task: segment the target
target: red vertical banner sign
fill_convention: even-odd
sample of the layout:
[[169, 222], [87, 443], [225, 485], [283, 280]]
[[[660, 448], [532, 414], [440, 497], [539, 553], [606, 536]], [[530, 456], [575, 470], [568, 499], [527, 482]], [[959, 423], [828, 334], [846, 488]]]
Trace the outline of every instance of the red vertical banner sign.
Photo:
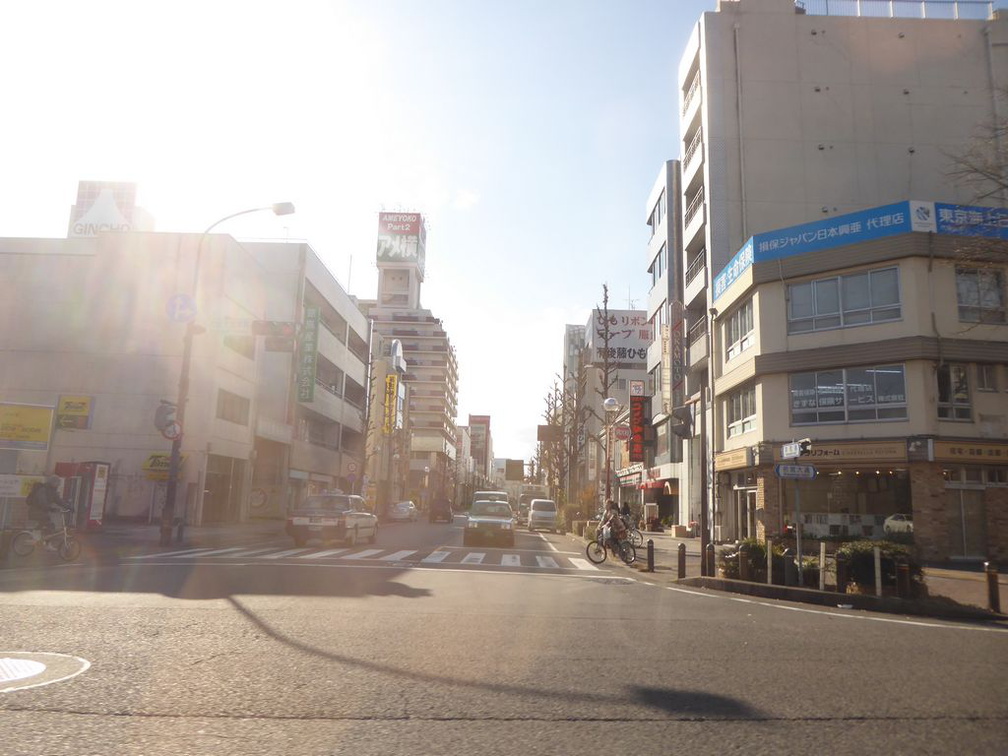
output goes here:
[[647, 414], [647, 403], [650, 397], [638, 396], [630, 396], [629, 414], [630, 438], [628, 444], [629, 462], [643, 462], [645, 458], [645, 426], [648, 421]]

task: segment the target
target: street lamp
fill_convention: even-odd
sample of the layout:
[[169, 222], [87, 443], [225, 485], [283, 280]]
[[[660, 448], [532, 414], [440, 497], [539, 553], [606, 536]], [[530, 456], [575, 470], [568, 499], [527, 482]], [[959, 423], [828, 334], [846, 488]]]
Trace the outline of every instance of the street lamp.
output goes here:
[[611, 496], [611, 427], [614, 414], [618, 411], [620, 406], [618, 400], [612, 397], [608, 397], [603, 402], [603, 406], [606, 416], [606, 442], [605, 446], [606, 458], [605, 472], [606, 478], [606, 484], [605, 505], [607, 506]]
[[[184, 431], [184, 421], [189, 385], [193, 337], [198, 334], [206, 332], [204, 327], [196, 325], [192, 320], [187, 323], [184, 336], [182, 362], [179, 380], [175, 420], [180, 430], [172, 440], [166, 498], [162, 511], [160, 530], [160, 546], [167, 546], [171, 543], [182, 442]], [[288, 201], [267, 206], [248, 209], [222, 217], [207, 227], [201, 235], [198, 242], [194, 267], [191, 295], [195, 309], [203, 242], [210, 232], [221, 223], [241, 215], [268, 210], [279, 216], [293, 214], [295, 210], [294, 205]]]

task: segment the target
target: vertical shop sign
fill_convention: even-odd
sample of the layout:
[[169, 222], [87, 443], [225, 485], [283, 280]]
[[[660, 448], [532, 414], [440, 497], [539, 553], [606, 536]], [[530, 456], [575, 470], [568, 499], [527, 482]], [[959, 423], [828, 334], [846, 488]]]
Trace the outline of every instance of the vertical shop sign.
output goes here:
[[384, 426], [383, 428], [385, 435], [391, 435], [396, 426], [398, 391], [398, 377], [394, 374], [387, 374], [385, 381], [385, 389]]
[[319, 307], [305, 307], [304, 320], [304, 326], [301, 337], [298, 358], [297, 384], [298, 402], [312, 402], [314, 398], [314, 389], [316, 376], [318, 331], [320, 311]]
[[632, 463], [645, 461], [645, 440], [646, 406], [649, 398], [644, 396], [631, 395], [629, 411], [630, 427], [630, 439], [628, 444], [629, 461]]

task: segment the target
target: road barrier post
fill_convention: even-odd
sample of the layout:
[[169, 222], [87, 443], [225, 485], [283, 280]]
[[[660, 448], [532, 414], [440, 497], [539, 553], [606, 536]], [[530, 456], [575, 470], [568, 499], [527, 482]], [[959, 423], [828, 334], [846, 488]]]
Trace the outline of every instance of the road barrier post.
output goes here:
[[652, 539], [648, 539], [647, 544], [647, 572], [654, 572], [654, 543]]
[[708, 577], [716, 577], [715, 564], [715, 551], [713, 543], [707, 543], [705, 554], [706, 560], [706, 573]]
[[906, 599], [910, 598], [910, 577], [909, 564], [901, 561], [896, 565], [897, 573], [897, 591], [900, 598]]
[[749, 550], [748, 544], [743, 543], [739, 548], [738, 552], [739, 570], [739, 576], [741, 580], [747, 581], [750, 579]]
[[985, 569], [988, 591], [988, 601], [990, 610], [997, 613], [1001, 613], [999, 592], [998, 571], [997, 563], [993, 562], [985, 562]]
[[686, 546], [684, 543], [680, 543], [677, 550], [678, 554], [678, 573], [677, 575], [678, 579], [684, 579], [686, 576]]

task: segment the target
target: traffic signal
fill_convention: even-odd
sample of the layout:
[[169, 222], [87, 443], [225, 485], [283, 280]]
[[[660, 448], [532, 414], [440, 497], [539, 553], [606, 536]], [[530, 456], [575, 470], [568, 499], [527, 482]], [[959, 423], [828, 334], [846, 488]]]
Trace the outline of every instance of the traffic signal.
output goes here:
[[163, 431], [176, 420], [176, 404], [162, 399], [160, 404], [155, 411], [154, 425], [159, 431]]
[[293, 338], [296, 333], [296, 323], [288, 321], [253, 320], [251, 327], [252, 334], [272, 337]]
[[683, 438], [691, 438], [693, 435], [693, 410], [692, 406], [675, 407], [672, 411], [672, 415], [675, 421], [672, 426], [672, 432]]
[[811, 453], [811, 440], [807, 438], [798, 441], [799, 447], [799, 456], [805, 456]]

